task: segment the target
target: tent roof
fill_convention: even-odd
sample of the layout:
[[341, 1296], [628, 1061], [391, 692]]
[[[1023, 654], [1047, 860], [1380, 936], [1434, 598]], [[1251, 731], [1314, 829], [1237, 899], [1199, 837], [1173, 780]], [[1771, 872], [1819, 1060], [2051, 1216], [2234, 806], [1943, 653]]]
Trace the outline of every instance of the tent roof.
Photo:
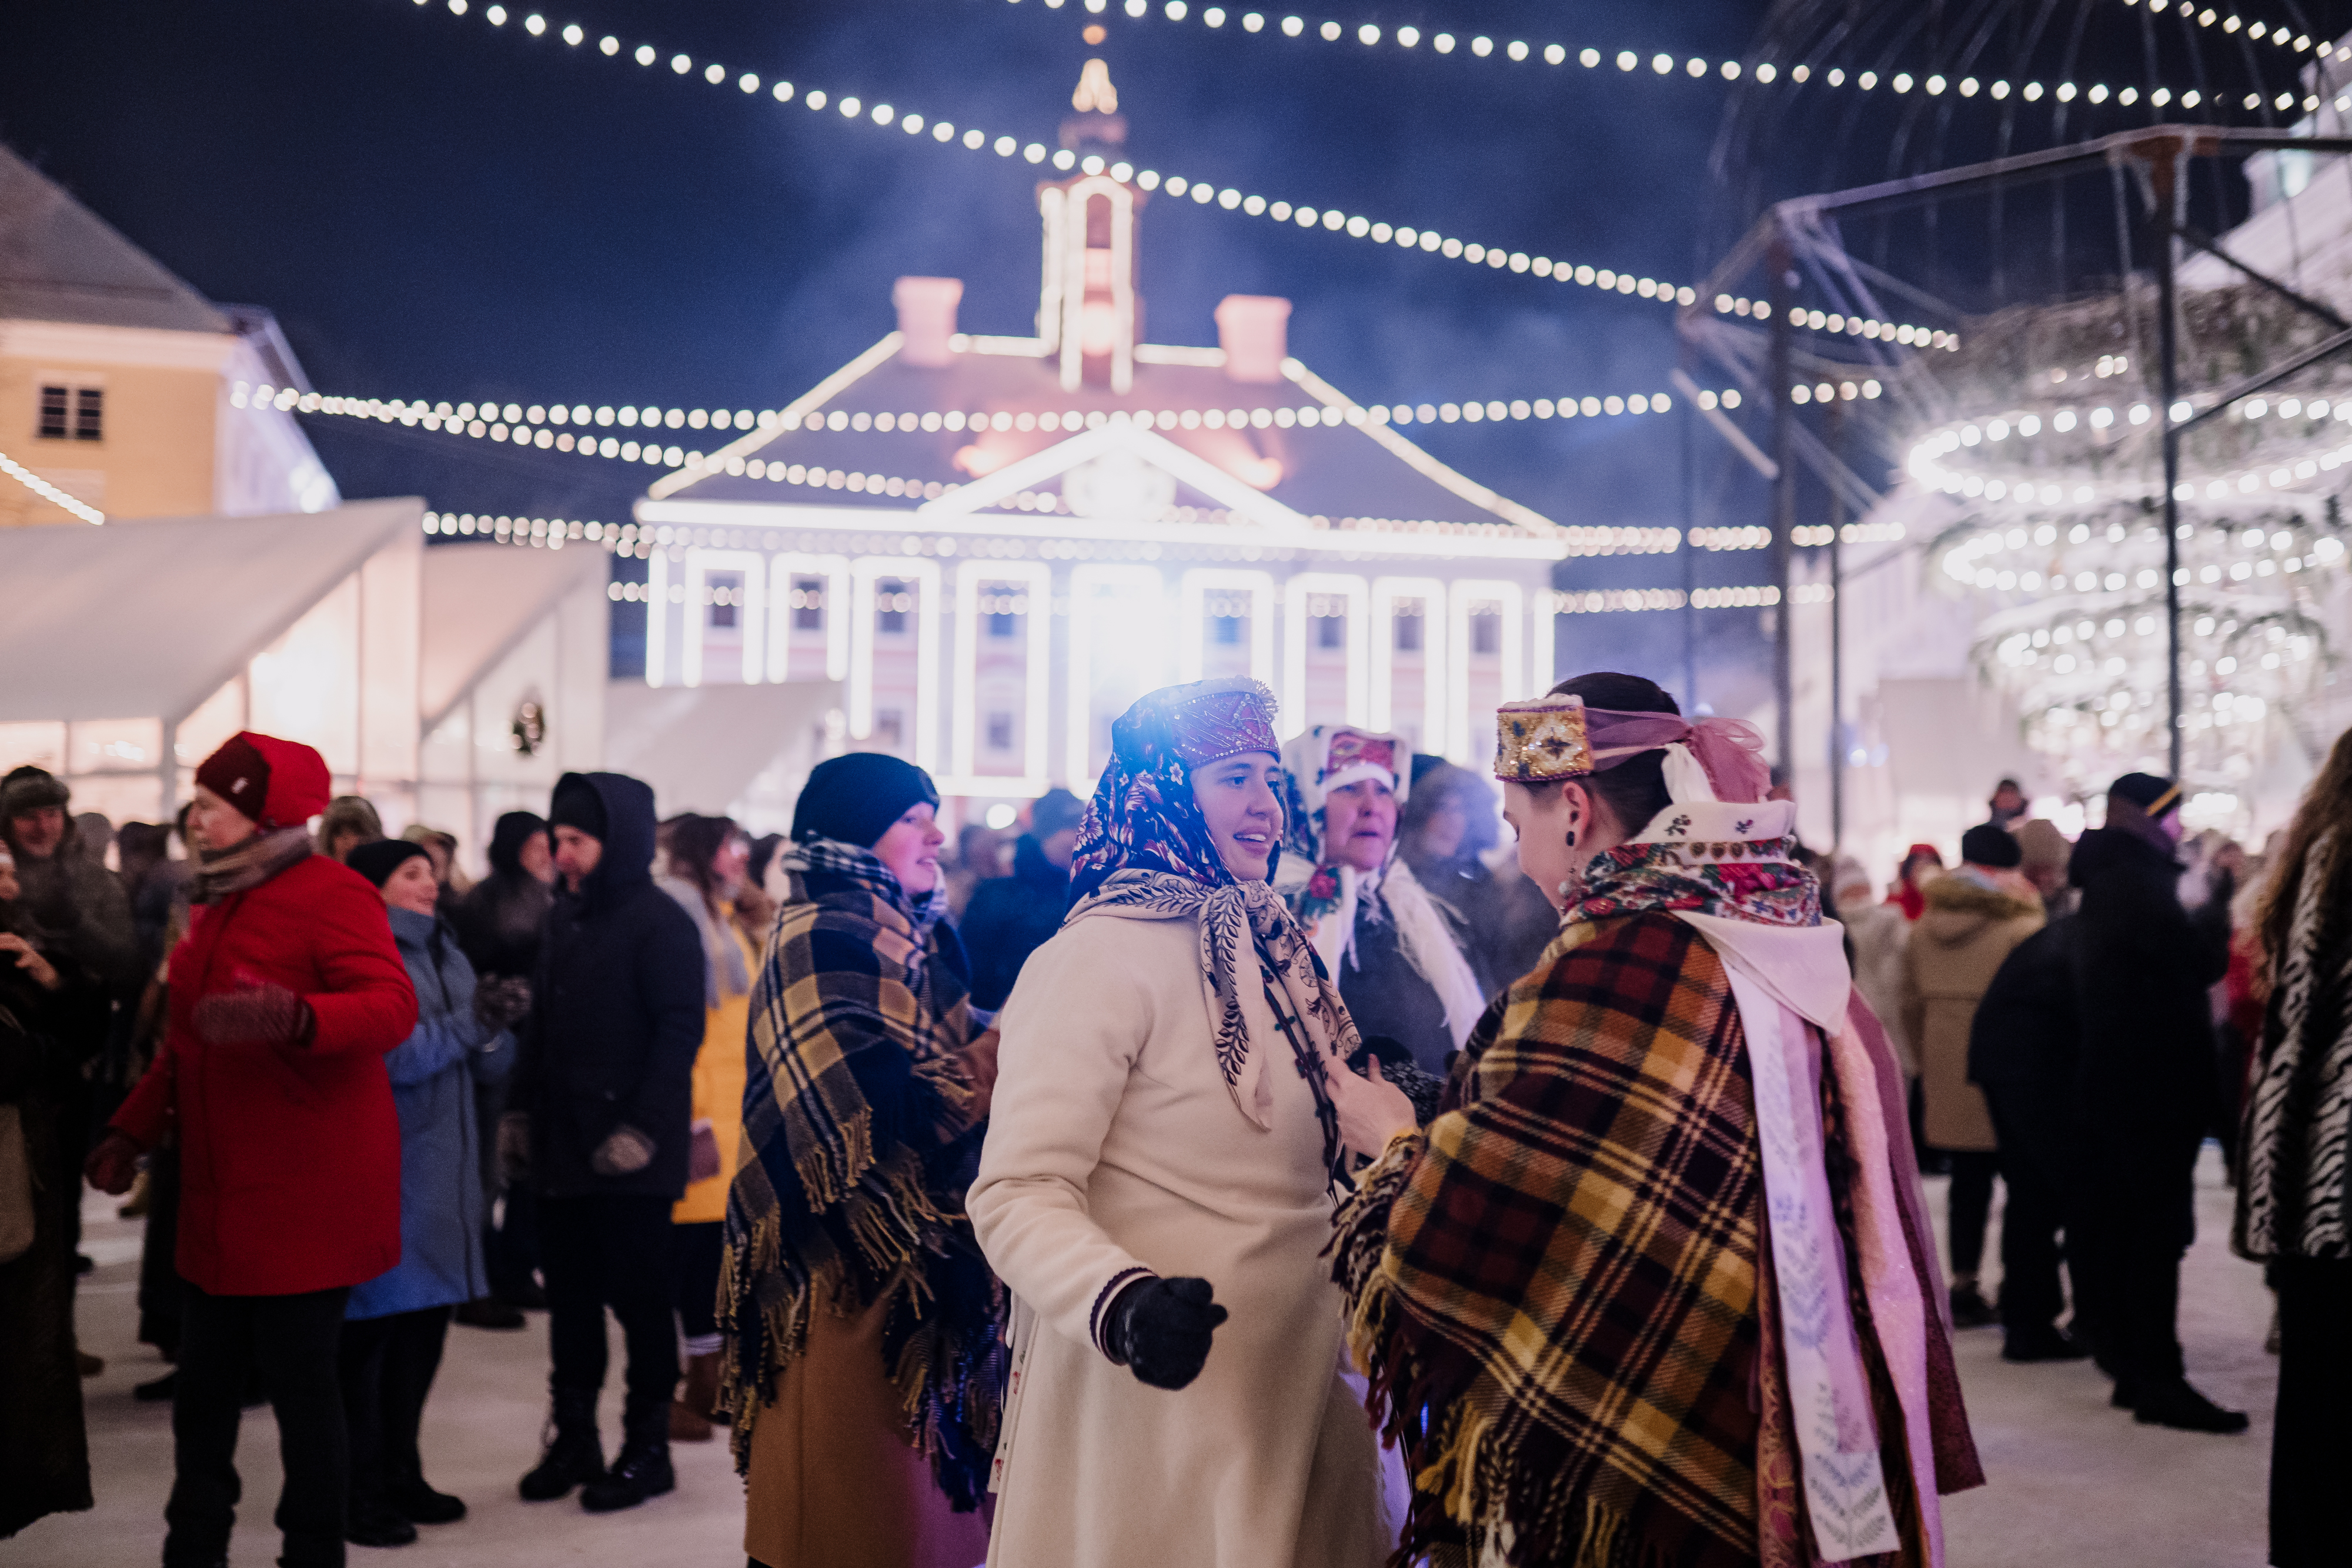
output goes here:
[[63, 322], [227, 334], [238, 331], [237, 323], [17, 154], [0, 145], [0, 319]]
[[486, 541], [432, 546], [423, 553], [422, 589], [425, 632], [422, 649], [421, 706], [428, 730], [566, 594], [607, 573], [607, 556], [594, 545], [554, 550], [528, 549]]
[[0, 529], [0, 581], [11, 585], [9, 612], [0, 619], [0, 665], [16, 677], [0, 684], [0, 722], [148, 717], [176, 721], [199, 705], [373, 553], [404, 532], [421, 528], [422, 499], [402, 498], [353, 504], [323, 512], [243, 517], [206, 517], [117, 521], [100, 527], [61, 524]]

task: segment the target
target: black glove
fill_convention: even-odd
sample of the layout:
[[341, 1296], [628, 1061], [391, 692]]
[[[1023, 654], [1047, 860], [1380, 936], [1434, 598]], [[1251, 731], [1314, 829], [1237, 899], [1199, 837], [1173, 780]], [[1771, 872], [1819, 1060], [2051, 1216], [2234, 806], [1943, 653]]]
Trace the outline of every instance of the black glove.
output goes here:
[[1230, 1316], [1226, 1308], [1213, 1302], [1212, 1283], [1202, 1278], [1149, 1279], [1137, 1281], [1121, 1291], [1108, 1309], [1101, 1339], [1112, 1362], [1128, 1367], [1147, 1385], [1171, 1390], [1183, 1389], [1199, 1375], [1211, 1347], [1213, 1332]]
[[477, 1020], [492, 1034], [514, 1025], [529, 1013], [531, 1002], [530, 982], [521, 977], [492, 977], [478, 981], [474, 998], [474, 1011]]

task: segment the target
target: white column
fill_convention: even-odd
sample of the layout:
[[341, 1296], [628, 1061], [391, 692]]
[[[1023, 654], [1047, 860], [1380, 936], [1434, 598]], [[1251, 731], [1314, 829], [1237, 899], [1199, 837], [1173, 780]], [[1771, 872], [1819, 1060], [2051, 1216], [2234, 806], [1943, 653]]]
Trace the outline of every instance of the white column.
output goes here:
[[845, 556], [783, 553], [771, 559], [768, 596], [767, 679], [773, 684], [787, 681], [791, 646], [793, 579], [802, 576], [821, 577], [824, 582], [825, 679], [836, 682], [845, 679], [849, 669], [851, 624], [850, 562]]
[[1435, 579], [1391, 577], [1374, 579], [1371, 587], [1371, 630], [1385, 644], [1371, 660], [1370, 725], [1376, 730], [1387, 731], [1394, 727], [1393, 692], [1395, 652], [1393, 627], [1395, 604], [1402, 600], [1418, 600], [1423, 606], [1423, 644], [1424, 702], [1421, 746], [1424, 748], [1443, 747], [1446, 732], [1446, 591], [1444, 583]]
[[667, 684], [669, 595], [669, 563], [666, 547], [656, 547], [648, 556], [649, 569], [645, 667], [645, 679], [649, 686], [659, 687]]
[[1051, 663], [1051, 568], [1044, 562], [967, 560], [956, 571], [956, 627], [951, 711], [950, 771], [960, 779], [969, 780], [976, 775], [975, 739], [980, 589], [988, 583], [1019, 586], [1028, 595], [1027, 643], [1024, 657], [1024, 779], [999, 780], [1004, 788], [1042, 789], [1047, 771]]
[[1500, 689], [1504, 701], [1525, 695], [1521, 665], [1523, 591], [1517, 584], [1507, 581], [1465, 580], [1453, 582], [1448, 619], [1450, 685], [1448, 727], [1444, 743], [1444, 754], [1459, 763], [1472, 761], [1473, 716], [1470, 708], [1470, 619], [1473, 607], [1481, 603], [1498, 606], [1501, 643], [1499, 651]]
[[1095, 649], [1091, 623], [1094, 599], [1101, 590], [1112, 589], [1144, 601], [1128, 632], [1129, 645], [1143, 650], [1146, 690], [1165, 681], [1166, 655], [1166, 580], [1157, 567], [1088, 563], [1071, 570], [1066, 729], [1069, 788], [1082, 795], [1090, 792], [1095, 779], [1091, 768], [1091, 673]]
[[861, 557], [851, 562], [851, 642], [848, 677], [847, 723], [852, 739], [870, 739], [874, 724], [876, 584], [885, 577], [909, 580], [916, 587], [916, 706], [911, 739], [914, 763], [928, 769], [936, 764], [940, 668], [938, 623], [940, 580], [938, 561], [918, 557]]
[[760, 684], [766, 671], [762, 653], [766, 602], [766, 560], [757, 552], [697, 549], [687, 551], [686, 570], [687, 614], [682, 622], [684, 643], [680, 659], [680, 683], [688, 686], [700, 685], [704, 674], [704, 643], [709, 629], [701, 602], [710, 573], [722, 571], [740, 572], [744, 585], [745, 603], [739, 607], [738, 625], [742, 634], [740, 681], [744, 684]]
[[1274, 681], [1273, 636], [1274, 590], [1271, 575], [1265, 571], [1217, 569], [1193, 569], [1183, 573], [1180, 587], [1179, 681], [1191, 682], [1202, 679], [1205, 660], [1204, 640], [1205, 600], [1208, 591], [1223, 589], [1249, 594], [1251, 628], [1250, 667], [1252, 677], [1272, 685]]
[[1318, 595], [1342, 598], [1347, 606], [1347, 628], [1344, 723], [1375, 728], [1370, 720], [1370, 639], [1372, 631], [1368, 608], [1368, 583], [1362, 576], [1301, 572], [1286, 582], [1285, 674], [1282, 700], [1282, 732], [1286, 739], [1303, 732], [1307, 726], [1306, 675], [1309, 600]]

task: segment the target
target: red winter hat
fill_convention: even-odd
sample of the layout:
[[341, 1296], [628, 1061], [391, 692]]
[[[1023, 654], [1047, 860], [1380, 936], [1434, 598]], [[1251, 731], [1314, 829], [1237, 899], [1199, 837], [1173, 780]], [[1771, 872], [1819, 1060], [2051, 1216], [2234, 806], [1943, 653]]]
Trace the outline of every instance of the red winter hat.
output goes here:
[[194, 779], [259, 825], [280, 827], [300, 825], [325, 810], [331, 796], [331, 776], [322, 757], [314, 747], [247, 730], [232, 737], [199, 767]]

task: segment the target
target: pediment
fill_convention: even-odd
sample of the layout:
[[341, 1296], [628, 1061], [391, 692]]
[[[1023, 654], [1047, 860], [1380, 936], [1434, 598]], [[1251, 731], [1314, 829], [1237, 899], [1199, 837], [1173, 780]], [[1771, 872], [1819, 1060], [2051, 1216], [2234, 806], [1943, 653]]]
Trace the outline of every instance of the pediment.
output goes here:
[[1125, 423], [1105, 423], [1011, 463], [919, 507], [917, 516], [971, 515], [997, 507], [1025, 492], [1055, 491], [1070, 514], [1110, 522], [1164, 520], [1171, 507], [1196, 504], [1227, 514], [1231, 519], [1285, 532], [1311, 532], [1311, 520], [1217, 465], [1156, 433]]

